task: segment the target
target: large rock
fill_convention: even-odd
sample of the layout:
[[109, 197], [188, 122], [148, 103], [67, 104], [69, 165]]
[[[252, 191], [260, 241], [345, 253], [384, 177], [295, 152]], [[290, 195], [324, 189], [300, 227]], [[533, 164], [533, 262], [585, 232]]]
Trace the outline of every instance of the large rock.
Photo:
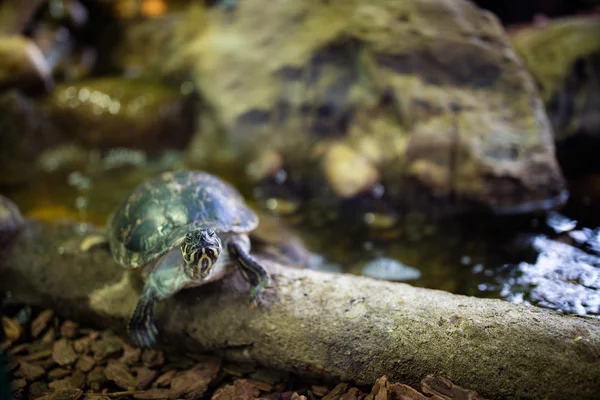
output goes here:
[[310, 212], [321, 211], [316, 219], [337, 218], [341, 206], [351, 205], [350, 210], [369, 221], [372, 214], [398, 217], [406, 211], [453, 213], [483, 206], [499, 212], [521, 212], [549, 208], [564, 202], [566, 194], [564, 181], [555, 159], [551, 128], [533, 81], [510, 46], [497, 18], [465, 1], [436, 0], [384, 1], [341, 0], [273, 3], [262, 0], [240, 1], [232, 14], [218, 9], [192, 8], [178, 26], [178, 35], [163, 66], [169, 72], [191, 70], [192, 80], [211, 111], [201, 115], [201, 128], [189, 151], [190, 164], [213, 170], [242, 170], [260, 188], [254, 192], [276, 209], [279, 203], [294, 211], [302, 203]]
[[600, 18], [597, 14], [592, 16], [573, 17], [549, 21], [541, 25], [530, 25], [514, 31], [511, 35], [511, 40], [515, 48], [531, 72], [539, 87], [554, 129], [561, 165], [568, 174], [600, 170], [600, 166], [597, 161], [597, 155], [600, 150], [600, 67]]

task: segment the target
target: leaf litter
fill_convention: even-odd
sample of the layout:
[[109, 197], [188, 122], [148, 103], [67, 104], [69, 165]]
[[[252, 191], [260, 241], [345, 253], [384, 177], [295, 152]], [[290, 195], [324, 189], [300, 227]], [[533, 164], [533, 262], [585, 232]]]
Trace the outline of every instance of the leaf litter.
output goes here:
[[328, 384], [321, 382], [305, 382], [291, 374], [248, 365], [226, 363], [221, 358], [194, 354], [183, 355], [161, 349], [138, 349], [110, 330], [98, 331], [86, 328], [73, 321], [62, 320], [50, 310], [42, 310], [30, 322], [22, 324], [18, 319], [2, 315], [4, 342], [0, 344], [10, 357], [9, 369], [14, 399], [71, 400], [93, 400], [136, 399], [141, 400], [176, 399], [247, 400], [255, 399], [270, 400], [440, 400], [452, 399], [485, 400], [479, 394], [455, 385], [443, 377], [428, 376], [421, 383], [421, 392], [405, 384], [391, 382], [385, 376], [378, 379], [372, 387], [354, 387], [349, 383]]

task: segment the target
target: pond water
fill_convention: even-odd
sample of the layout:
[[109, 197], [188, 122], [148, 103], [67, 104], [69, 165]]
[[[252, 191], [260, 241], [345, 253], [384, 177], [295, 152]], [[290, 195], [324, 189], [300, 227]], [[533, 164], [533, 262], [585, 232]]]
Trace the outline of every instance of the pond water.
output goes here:
[[[295, 223], [293, 229], [314, 255], [313, 268], [368, 275], [376, 278], [407, 282], [416, 286], [445, 290], [454, 293], [481, 297], [502, 298], [513, 302], [549, 308], [561, 312], [600, 317], [600, 230], [591, 212], [594, 208], [588, 197], [577, 193], [562, 213], [552, 212], [542, 215], [494, 218], [463, 218], [434, 224], [408, 218], [398, 228], [382, 230], [365, 229], [365, 225], [357, 226], [329, 225], [316, 228]], [[45, 172], [32, 183], [3, 193], [16, 202], [26, 216], [50, 220], [69, 218], [102, 226], [112, 210], [134, 186], [161, 171], [186, 168], [182, 153], [170, 152], [156, 158], [150, 158], [143, 152], [127, 150], [112, 150], [103, 155], [97, 152], [84, 152], [68, 147], [45, 155], [41, 162]], [[260, 208], [255, 201], [249, 200], [253, 207]], [[66, 159], [79, 161], [63, 163]]]

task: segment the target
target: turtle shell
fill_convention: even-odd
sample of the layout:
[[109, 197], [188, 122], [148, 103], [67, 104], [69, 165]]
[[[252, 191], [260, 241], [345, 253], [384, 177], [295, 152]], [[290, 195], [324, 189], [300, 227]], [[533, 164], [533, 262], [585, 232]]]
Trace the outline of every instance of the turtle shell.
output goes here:
[[258, 224], [258, 217], [246, 204], [241, 195], [230, 185], [213, 175], [199, 171], [179, 171], [164, 173], [143, 183], [134, 189], [122, 202], [109, 218], [107, 232], [110, 248], [115, 260], [123, 266], [133, 268], [145, 265], [178, 245], [188, 231], [200, 228], [209, 228], [219, 233], [229, 232], [242, 233], [252, 231]]

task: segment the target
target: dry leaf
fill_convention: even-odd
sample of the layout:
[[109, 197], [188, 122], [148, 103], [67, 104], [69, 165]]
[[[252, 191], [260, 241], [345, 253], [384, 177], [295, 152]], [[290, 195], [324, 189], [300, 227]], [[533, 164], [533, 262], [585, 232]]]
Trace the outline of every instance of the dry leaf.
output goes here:
[[95, 363], [94, 359], [90, 356], [86, 355], [81, 355], [83, 356], [80, 356], [76, 364], [76, 368], [81, 371], [84, 372], [88, 372], [92, 370], [95, 364]]
[[73, 345], [74, 349], [79, 353], [87, 353], [90, 351], [92, 343], [96, 340], [99, 335], [97, 332], [93, 332], [82, 338], [81, 338], [74, 340]]
[[192, 392], [203, 392], [199, 394], [201, 395], [207, 389], [210, 379], [203, 377], [192, 370], [187, 370], [189, 371], [184, 371], [179, 374], [175, 376], [171, 382], [171, 392], [174, 397], [179, 397], [185, 394]]
[[34, 338], [37, 337], [45, 330], [53, 316], [53, 311], [49, 310], [44, 310], [32, 321], [31, 328], [31, 333]]
[[66, 321], [62, 323], [60, 330], [62, 336], [69, 338], [73, 338], [76, 336], [77, 332], [78, 324], [72, 321]]
[[75, 388], [79, 388], [82, 389], [85, 387], [86, 381], [86, 374], [80, 371], [74, 371], [71, 377], [72, 386]]
[[263, 392], [271, 392], [273, 388], [273, 386], [267, 383], [260, 381], [252, 379], [247, 379], [248, 383], [249, 383], [255, 387]]
[[51, 380], [60, 379], [70, 374], [70, 370], [63, 368], [55, 368], [48, 373], [48, 378]]
[[348, 384], [344, 383], [340, 383], [334, 387], [334, 389], [325, 396], [324, 396], [322, 400], [338, 400], [341, 396], [344, 392], [345, 393], [348, 388]]
[[43, 336], [41, 340], [41, 343], [47, 344], [55, 342], [54, 341], [56, 336], [55, 331], [53, 327], [50, 327]]
[[117, 361], [110, 361], [104, 371], [106, 379], [113, 381], [116, 385], [125, 390], [129, 390], [135, 387], [135, 379], [133, 375], [128, 370], [126, 365]]
[[238, 379], [234, 381], [233, 385], [227, 385], [216, 390], [210, 400], [251, 400], [255, 398], [260, 394], [259, 390], [249, 383], [244, 379]]
[[150, 367], [155, 367], [162, 366], [165, 361], [163, 352], [158, 350], [150, 349], [144, 349], [142, 356], [142, 361], [145, 366]]
[[155, 382], [157, 386], [161, 386], [164, 387], [169, 386], [171, 382], [174, 377], [178, 372], [177, 370], [172, 370], [163, 374], [157, 378], [156, 382]]
[[227, 364], [223, 367], [223, 371], [233, 376], [238, 377], [243, 377], [248, 375], [252, 373], [256, 370], [255, 366], [248, 364]]
[[145, 400], [149, 400], [164, 399], [172, 398], [170, 394], [170, 390], [166, 389], [159, 389], [155, 388], [157, 389], [152, 389], [140, 392], [137, 392], [133, 395], [135, 399]]
[[[423, 393], [439, 397], [440, 398], [446, 400], [458, 399], [471, 400], [484, 400], [486, 399], [474, 391], [469, 390], [454, 384], [446, 378], [438, 376], [430, 376], [425, 377], [421, 382]], [[431, 400], [431, 397], [427, 398]]]
[[62, 379], [56, 380], [50, 383], [49, 386], [56, 391], [71, 391], [74, 389], [80, 389], [84, 388], [86, 382], [86, 378], [85, 374], [79, 371], [75, 371], [71, 376], [67, 376]]
[[44, 376], [45, 372], [44, 368], [43, 368], [38, 365], [32, 364], [25, 362], [21, 362], [19, 370], [21, 374], [25, 377], [27, 381], [31, 382], [39, 379]]
[[122, 340], [113, 334], [104, 333], [101, 339], [96, 341], [93, 341], [91, 345], [91, 350], [93, 354], [94, 360], [101, 361], [122, 351]]
[[17, 341], [20, 337], [22, 333], [22, 329], [20, 325], [17, 320], [3, 316], [2, 317], [2, 324], [5, 336], [8, 341], [13, 342]]
[[50, 383], [49, 382], [49, 387], [53, 389], [55, 390], [53, 391], [66, 391], [77, 388], [73, 385], [73, 384], [72, 380], [70, 376], [64, 377], [66, 378], [56, 380]]
[[142, 367], [137, 368], [136, 375], [136, 379], [135, 386], [137, 390], [143, 390], [147, 388], [154, 380], [158, 376], [158, 372], [150, 369], [146, 367], [142, 366]]
[[250, 376], [253, 379], [270, 384], [270, 385], [274, 385], [285, 380], [285, 376], [282, 372], [263, 368], [261, 368], [251, 373]]
[[[351, 388], [344, 394], [340, 397], [340, 400], [360, 400], [366, 397], [366, 395], [362, 391], [357, 388], [353, 387], [354, 388]], [[402, 397], [396, 397], [396, 399], [400, 400], [404, 400], [403, 399]]]
[[87, 383], [91, 390], [97, 391], [101, 389], [105, 385], [106, 380], [104, 372], [105, 368], [101, 366], [97, 366], [88, 374], [87, 379]]
[[19, 378], [11, 381], [11, 386], [13, 389], [14, 390], [20, 389], [25, 387], [27, 383], [25, 379], [23, 378]]
[[174, 377], [171, 382], [171, 390], [174, 396], [178, 397], [184, 394], [190, 394], [194, 393], [199, 397], [202, 395], [212, 380], [215, 379], [220, 369], [220, 362], [217, 360], [209, 360], [209, 361], [197, 364], [196, 366], [191, 369], [181, 372]]
[[51, 394], [40, 397], [38, 400], [77, 400], [81, 398], [84, 394], [82, 390], [78, 389], [65, 389], [59, 390]]
[[122, 343], [123, 350], [123, 354], [119, 360], [121, 362], [130, 365], [137, 363], [139, 361], [141, 353], [141, 349], [131, 346], [126, 343]]
[[38, 381], [31, 384], [29, 388], [29, 392], [30, 398], [38, 398], [46, 394], [51, 392], [51, 390], [48, 385], [44, 382], [42, 382]]
[[26, 350], [27, 350], [31, 347], [30, 343], [22, 343], [14, 346], [9, 349], [8, 348], [8, 353], [12, 356], [18, 355]]
[[311, 386], [311, 391], [317, 396], [322, 397], [329, 392], [329, 388], [326, 386], [315, 385]]
[[[380, 400], [390, 400], [394, 399], [405, 400], [427, 400], [428, 398], [409, 386], [401, 384], [391, 383], [388, 380], [387, 376], [383, 376], [378, 379], [372, 389], [371, 395], [367, 396], [367, 400], [371, 399]], [[430, 398], [428, 400], [436, 400]]]
[[54, 360], [58, 365], [62, 366], [69, 365], [73, 363], [77, 360], [77, 354], [74, 349], [71, 342], [66, 339], [60, 339], [54, 343], [53, 348], [52, 356]]

